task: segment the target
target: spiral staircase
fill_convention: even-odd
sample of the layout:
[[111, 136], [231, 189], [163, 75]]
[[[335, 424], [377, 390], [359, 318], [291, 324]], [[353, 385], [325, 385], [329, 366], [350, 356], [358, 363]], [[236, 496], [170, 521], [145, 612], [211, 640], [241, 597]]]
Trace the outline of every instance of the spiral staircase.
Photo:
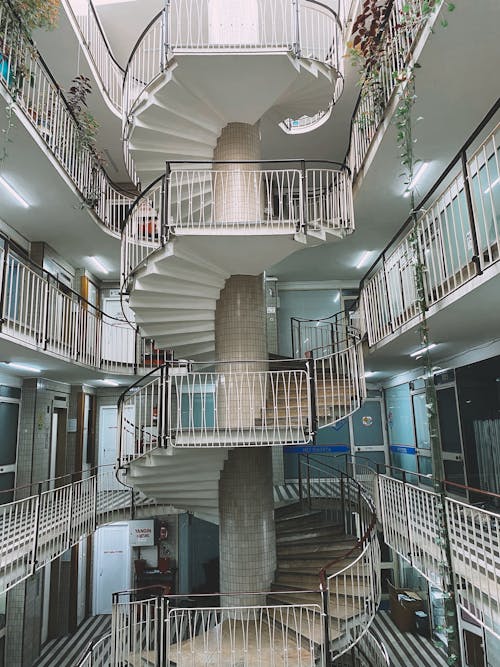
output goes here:
[[[154, 338], [158, 346], [174, 350], [176, 359], [153, 371], [126, 391], [119, 402], [121, 420], [119, 461], [129, 484], [149, 497], [218, 523], [219, 478], [231, 447], [264, 447], [311, 443], [318, 429], [345, 418], [360, 406], [365, 394], [360, 336], [341, 313], [331, 322], [316, 322], [317, 344], [299, 344], [298, 358], [272, 363], [215, 359], [215, 313], [219, 296], [229, 277], [237, 274], [255, 276], [304, 245], [337, 241], [354, 231], [351, 173], [346, 165], [305, 161], [246, 159], [237, 150], [226, 159], [215, 158], [221, 135], [232, 123], [254, 127], [265, 117], [279, 124], [292, 117], [312, 116], [328, 110], [342, 69], [342, 30], [335, 12], [314, 0], [253, 0], [230, 7], [218, 0], [195, 2], [174, 0], [153, 18], [134, 48], [124, 74], [123, 143], [129, 174], [141, 190], [122, 227], [122, 290], [144, 335]], [[342, 621], [333, 638], [344, 651], [349, 643], [349, 618], [365, 611], [365, 605], [337, 615]], [[347, 563], [357, 562], [357, 552]]]

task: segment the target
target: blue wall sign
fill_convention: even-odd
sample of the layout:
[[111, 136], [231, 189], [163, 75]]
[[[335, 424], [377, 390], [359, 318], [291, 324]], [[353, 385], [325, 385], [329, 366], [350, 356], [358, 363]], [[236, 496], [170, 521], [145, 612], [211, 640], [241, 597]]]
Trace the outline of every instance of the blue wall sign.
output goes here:
[[284, 453], [293, 453], [297, 454], [304, 453], [312, 454], [329, 453], [346, 453], [350, 451], [350, 447], [347, 445], [329, 445], [307, 446], [299, 446], [289, 445], [284, 447]]
[[390, 447], [390, 451], [395, 453], [406, 454], [416, 454], [416, 448], [414, 447], [409, 446], [391, 445]]

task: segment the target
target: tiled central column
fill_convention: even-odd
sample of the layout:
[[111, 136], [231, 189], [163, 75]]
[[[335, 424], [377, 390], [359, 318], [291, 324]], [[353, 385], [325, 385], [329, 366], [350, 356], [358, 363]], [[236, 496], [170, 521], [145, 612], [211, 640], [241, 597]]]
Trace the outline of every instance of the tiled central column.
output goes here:
[[[231, 450], [221, 475], [219, 487], [220, 531], [220, 592], [233, 592], [237, 595], [221, 597], [221, 606], [241, 606], [265, 603], [265, 596], [250, 596], [243, 593], [269, 591], [276, 565], [276, 553], [271, 448], [244, 445]], [[261, 415], [257, 414], [262, 401], [255, 393], [255, 386], [261, 386], [267, 366], [267, 352], [264, 286], [262, 276], [233, 275], [226, 283], [217, 303], [215, 323], [216, 357], [219, 362], [218, 371], [225, 374], [225, 401], [224, 414], [217, 413], [229, 434], [235, 425], [244, 430], [254, 427]], [[245, 177], [240, 174], [257, 166], [231, 165], [230, 171], [240, 171], [231, 178], [224, 178], [224, 192], [216, 190], [221, 196], [214, 213], [234, 222], [259, 219], [260, 202], [258, 197], [245, 196]], [[258, 160], [261, 153], [258, 127], [232, 122], [223, 131], [214, 154], [214, 160]], [[249, 364], [232, 364], [230, 368], [222, 362], [227, 360], [254, 361]], [[245, 243], [244, 235], [234, 239], [234, 243]], [[238, 398], [232, 396], [238, 386]], [[228, 169], [221, 164], [220, 170]]]

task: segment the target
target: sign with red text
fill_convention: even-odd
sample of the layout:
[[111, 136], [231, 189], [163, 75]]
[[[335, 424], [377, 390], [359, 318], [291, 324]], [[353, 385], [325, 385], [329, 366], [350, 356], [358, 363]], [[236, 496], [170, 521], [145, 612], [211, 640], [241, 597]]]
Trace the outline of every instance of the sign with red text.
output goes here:
[[154, 519], [148, 520], [135, 520], [129, 522], [129, 542], [131, 547], [154, 546]]

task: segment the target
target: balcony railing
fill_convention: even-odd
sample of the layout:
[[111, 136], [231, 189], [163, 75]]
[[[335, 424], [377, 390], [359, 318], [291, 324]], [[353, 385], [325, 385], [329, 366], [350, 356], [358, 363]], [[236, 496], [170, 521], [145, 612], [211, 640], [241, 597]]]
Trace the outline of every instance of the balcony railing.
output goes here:
[[[500, 533], [500, 515], [496, 512], [483, 509], [449, 496], [443, 497], [437, 493], [386, 475], [379, 475], [379, 489], [385, 542], [434, 585], [443, 590], [443, 565], [446, 561], [440, 528], [445, 512], [451, 550], [451, 562], [457, 602], [463, 610], [498, 638], [500, 638], [500, 551], [499, 547]], [[498, 501], [496, 494], [486, 494]]]
[[[467, 156], [467, 149], [477, 138], [477, 130], [418, 208], [419, 212], [416, 224], [410, 219], [399, 234], [399, 239], [384, 252], [362, 283], [362, 296], [369, 344], [374, 345], [402, 327], [418, 318], [422, 307], [418, 300], [417, 289], [417, 265], [421, 264], [424, 269], [424, 307], [428, 309], [498, 261], [500, 245], [500, 125], [497, 125], [471, 154]], [[490, 120], [498, 108], [497, 104], [484, 120]], [[427, 202], [436, 191], [440, 192], [429, 206]]]
[[141, 338], [137, 329], [126, 322], [107, 315], [61, 283], [49, 273], [13, 250], [7, 241], [3, 241], [4, 245], [0, 249], [0, 335], [37, 350], [43, 350], [59, 358], [108, 372], [132, 374], [159, 366], [165, 362], [165, 351], [155, 349], [153, 340]]
[[92, 640], [86, 649], [80, 656], [75, 664], [75, 667], [109, 667], [112, 665], [111, 660], [111, 632], [99, 638]]
[[[354, 232], [354, 219], [350, 173], [344, 166], [336, 163], [325, 163], [324, 168], [305, 161], [288, 160], [241, 163], [222, 162], [206, 163], [167, 163], [166, 174], [158, 178], [136, 199], [123, 226], [122, 239], [122, 274], [125, 282], [147, 257], [164, 245], [173, 231], [178, 235], [199, 234], [263, 235], [319, 232], [342, 236]], [[298, 164], [298, 168], [286, 168], [292, 163]], [[270, 162], [274, 168], [266, 168]]]
[[117, 62], [112, 53], [93, 4], [91, 0], [63, 0], [63, 5], [67, 13], [76, 25], [79, 32], [81, 41], [88, 51], [104, 92], [110, 101], [113, 108], [121, 117], [123, 92], [122, 93], [124, 71]]
[[359, 408], [366, 395], [360, 338], [354, 336], [337, 350], [331, 346], [312, 353], [312, 358], [279, 362], [279, 368], [267, 369], [269, 361], [172, 362], [150, 373], [130, 387], [121, 397], [121, 427], [118, 458], [123, 465], [159, 447], [217, 447], [262, 446], [309, 443], [318, 428], [336, 423]]
[[134, 511], [144, 509], [151, 514], [163, 507], [122, 483], [122, 473], [114, 470], [113, 466], [104, 466], [31, 485], [0, 492], [0, 592], [4, 592], [30, 576], [61, 555], [82, 538], [91, 534], [102, 524], [133, 518]]
[[84, 143], [82, 129], [67, 102], [63, 92], [55, 81], [22, 24], [22, 17], [18, 17], [10, 6], [9, 1], [5, 0], [0, 7], [0, 81], [49, 150], [76, 187], [83, 201], [97, 216], [111, 233], [118, 235], [126, 211], [133, 199], [116, 188], [109, 180], [96, 155]]
[[[381, 43], [384, 49], [378, 63], [381, 72], [378, 77], [379, 85], [370, 87], [361, 92], [360, 96], [353, 115], [351, 126], [350, 146], [348, 151], [349, 159], [349, 164], [355, 175], [359, 172], [389, 104], [399, 84], [393, 73], [398, 72], [403, 72], [409, 64], [414, 47], [427, 21], [424, 11], [425, 0], [392, 0], [392, 7], [381, 38]], [[419, 17], [423, 20], [403, 22], [402, 17], [406, 15]]]
[[337, 14], [328, 7], [315, 0], [253, 0], [233, 7], [223, 3], [206, 0], [170, 0], [164, 9], [155, 16], [138, 40], [129, 60], [125, 73], [123, 111], [127, 118], [143, 90], [159, 75], [165, 70], [170, 59], [180, 54], [193, 53], [256, 53], [293, 52], [299, 56], [319, 61], [339, 70], [342, 56], [342, 29]]

